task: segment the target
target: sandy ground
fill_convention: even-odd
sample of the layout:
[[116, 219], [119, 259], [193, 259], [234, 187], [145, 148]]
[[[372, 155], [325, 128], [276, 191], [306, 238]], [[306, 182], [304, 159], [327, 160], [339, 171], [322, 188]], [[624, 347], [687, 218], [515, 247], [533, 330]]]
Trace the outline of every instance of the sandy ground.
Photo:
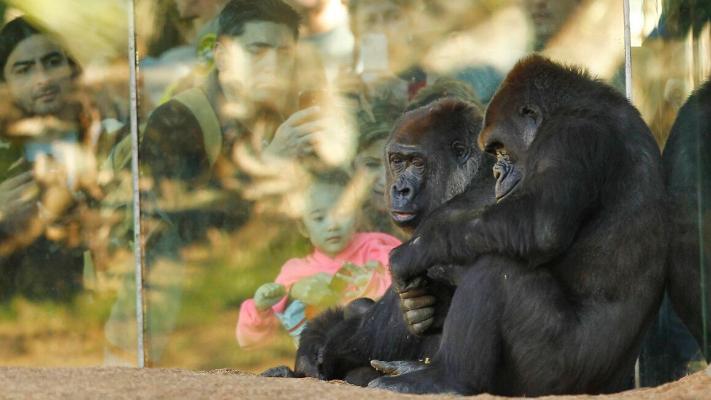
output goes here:
[[[321, 400], [394, 399], [462, 399], [454, 396], [425, 396], [403, 395], [371, 389], [364, 389], [337, 382], [322, 382], [311, 379], [292, 379], [264, 378], [229, 370], [201, 372], [173, 369], [89, 368], [7, 368], [0, 368], [0, 399], [219, 399], [317, 399]], [[608, 396], [574, 396], [554, 397], [560, 399], [711, 399], [711, 375], [701, 372], [674, 383], [652, 389], [636, 390]], [[476, 399], [494, 399], [494, 396], [482, 395]]]

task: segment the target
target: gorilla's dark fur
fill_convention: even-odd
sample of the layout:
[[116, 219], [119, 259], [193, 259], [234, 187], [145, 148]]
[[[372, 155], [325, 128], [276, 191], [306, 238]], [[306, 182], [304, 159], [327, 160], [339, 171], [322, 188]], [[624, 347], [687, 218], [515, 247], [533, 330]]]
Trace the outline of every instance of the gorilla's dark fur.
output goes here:
[[665, 284], [668, 235], [667, 202], [659, 150], [637, 110], [617, 91], [576, 69], [563, 67], [539, 56], [532, 56], [519, 62], [505, 79], [486, 111], [484, 127], [479, 136], [480, 147], [496, 156], [496, 204], [481, 208], [471, 203], [468, 192], [454, 198], [424, 219], [411, 240], [391, 252], [392, 285], [399, 290], [409, 287], [433, 265], [469, 265], [457, 287], [446, 318], [438, 351], [426, 368], [398, 376], [377, 378], [370, 386], [415, 393], [454, 392], [464, 394], [482, 393], [534, 396], [563, 393], [608, 393], [627, 387], [644, 332], [658, 310]]
[[[711, 241], [708, 236], [711, 231], [711, 152], [711, 80], [695, 91], [680, 110], [673, 126], [663, 154], [664, 165], [671, 202], [672, 219], [674, 230], [672, 245], [669, 255], [670, 264], [669, 275], [669, 292], [674, 308], [693, 334], [707, 359], [711, 356], [711, 295]], [[706, 313], [705, 317], [703, 311], [705, 307]]]

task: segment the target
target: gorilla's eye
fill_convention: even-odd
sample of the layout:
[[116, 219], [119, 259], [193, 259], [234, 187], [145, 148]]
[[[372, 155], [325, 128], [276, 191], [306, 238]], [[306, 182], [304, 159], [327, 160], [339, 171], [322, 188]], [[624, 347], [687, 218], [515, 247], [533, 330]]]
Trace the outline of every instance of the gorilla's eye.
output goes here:
[[391, 155], [389, 159], [390, 165], [394, 168], [398, 168], [402, 166], [403, 160], [399, 155]]
[[414, 158], [413, 157], [412, 164], [413, 166], [417, 168], [421, 168], [424, 167], [425, 163], [423, 159], [418, 157]]
[[462, 158], [466, 156], [467, 154], [467, 149], [462, 143], [456, 142], [452, 144], [452, 149], [453, 153], [456, 158]]

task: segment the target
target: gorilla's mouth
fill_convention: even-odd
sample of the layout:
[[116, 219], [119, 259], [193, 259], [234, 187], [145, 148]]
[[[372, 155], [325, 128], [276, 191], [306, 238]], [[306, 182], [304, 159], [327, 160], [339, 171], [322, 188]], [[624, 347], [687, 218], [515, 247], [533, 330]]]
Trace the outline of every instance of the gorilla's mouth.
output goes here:
[[512, 192], [520, 181], [521, 179], [521, 174], [514, 166], [514, 165], [505, 161], [500, 160], [493, 166], [493, 173], [496, 180], [495, 189], [495, 196], [497, 202], [502, 200]]
[[394, 222], [400, 224], [412, 221], [414, 219], [418, 216], [416, 212], [408, 211], [397, 211], [393, 210], [392, 212], [391, 210], [391, 216]]

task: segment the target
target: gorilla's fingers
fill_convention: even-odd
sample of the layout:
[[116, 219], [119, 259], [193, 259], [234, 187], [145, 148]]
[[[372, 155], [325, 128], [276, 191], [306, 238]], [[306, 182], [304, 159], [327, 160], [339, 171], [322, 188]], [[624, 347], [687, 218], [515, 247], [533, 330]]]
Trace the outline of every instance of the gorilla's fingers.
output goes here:
[[392, 362], [376, 360], [371, 360], [370, 363], [373, 368], [382, 373], [386, 375], [392, 375], [396, 373], [397, 369], [396, 362]]
[[414, 297], [402, 298], [401, 301], [402, 304], [405, 309], [410, 310], [420, 309], [432, 305], [436, 302], [436, 298], [434, 296], [424, 295], [426, 296]]
[[420, 323], [429, 319], [432, 319], [435, 313], [434, 307], [429, 307], [427, 308], [421, 308], [413, 310], [410, 310], [405, 313], [405, 317], [409, 324], [414, 325], [412, 324]]
[[423, 289], [413, 289], [405, 291], [399, 292], [399, 295], [402, 300], [421, 297], [429, 295], [426, 289], [422, 288]]
[[371, 360], [370, 364], [373, 368], [382, 373], [386, 375], [395, 376], [414, 371], [421, 369], [424, 367], [420, 362], [414, 361], [389, 361]]
[[393, 282], [393, 286], [396, 292], [401, 294], [402, 293], [411, 291], [417, 289], [423, 288], [427, 286], [427, 282], [422, 276], [418, 276], [410, 280], [401, 280], [396, 274], [392, 273]]
[[371, 360], [371, 366], [378, 371], [386, 375], [393, 376], [399, 375], [427, 368], [425, 363], [418, 361], [389, 361]]
[[403, 289], [404, 290], [410, 290], [414, 289], [423, 288], [427, 285], [427, 281], [422, 276], [418, 276], [414, 278], [409, 282], [407, 284]]
[[434, 322], [434, 318], [430, 318], [420, 322], [412, 324], [408, 324], [408, 330], [412, 333], [416, 335], [421, 335], [424, 333], [432, 326]]

